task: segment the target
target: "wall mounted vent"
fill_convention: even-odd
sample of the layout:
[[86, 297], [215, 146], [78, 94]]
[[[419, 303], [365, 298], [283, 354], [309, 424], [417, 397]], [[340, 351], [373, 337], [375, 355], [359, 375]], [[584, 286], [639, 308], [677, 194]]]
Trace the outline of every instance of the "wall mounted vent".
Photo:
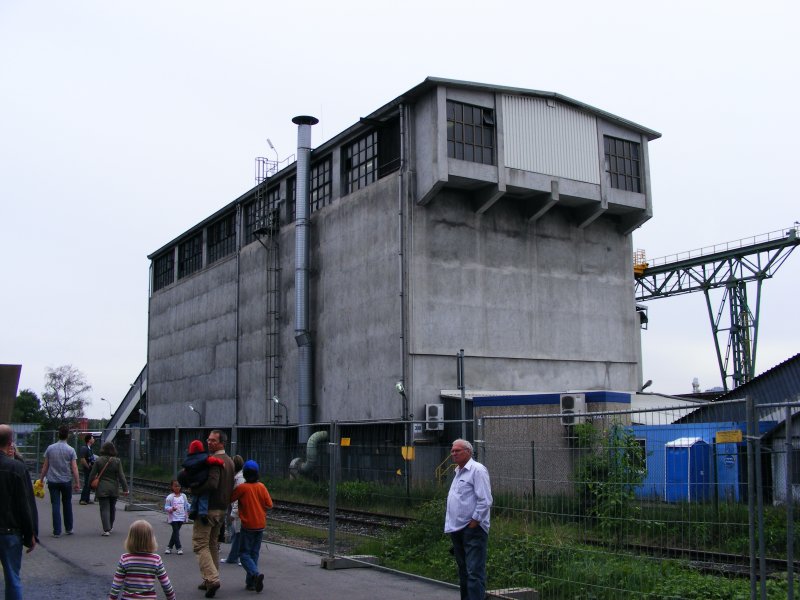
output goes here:
[[562, 425], [570, 426], [584, 421], [586, 410], [585, 395], [576, 393], [562, 393], [560, 397], [561, 421]]
[[439, 403], [434, 403], [432, 404], [425, 404], [425, 411], [426, 431], [444, 431], [444, 405]]

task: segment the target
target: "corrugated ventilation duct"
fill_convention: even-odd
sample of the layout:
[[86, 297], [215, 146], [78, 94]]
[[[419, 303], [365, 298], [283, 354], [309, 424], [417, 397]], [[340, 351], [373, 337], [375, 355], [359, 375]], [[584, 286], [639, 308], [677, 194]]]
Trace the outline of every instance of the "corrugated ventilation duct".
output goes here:
[[299, 421], [298, 442], [305, 443], [309, 438], [310, 430], [309, 426], [314, 420], [312, 369], [313, 346], [308, 321], [308, 295], [309, 245], [309, 195], [308, 191], [311, 147], [311, 126], [318, 124], [318, 119], [311, 116], [297, 116], [291, 120], [298, 126], [298, 141], [296, 175], [295, 279], [295, 340], [298, 346], [298, 379]]

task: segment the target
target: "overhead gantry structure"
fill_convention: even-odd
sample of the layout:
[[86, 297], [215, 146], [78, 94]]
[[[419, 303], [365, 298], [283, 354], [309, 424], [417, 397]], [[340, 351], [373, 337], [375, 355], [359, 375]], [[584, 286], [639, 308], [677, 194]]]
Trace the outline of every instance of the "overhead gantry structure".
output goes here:
[[[638, 251], [634, 259], [635, 291], [636, 300], [641, 302], [693, 292], [702, 291], [705, 295], [723, 388], [727, 391], [745, 383], [755, 376], [755, 370], [762, 283], [773, 276], [800, 242], [800, 224], [796, 222], [786, 229], [649, 261]], [[710, 290], [723, 289], [723, 295], [715, 314], [713, 309]], [[755, 288], [755, 305], [748, 301], [748, 285]], [[728, 337], [724, 353], [719, 338], [727, 332]]]

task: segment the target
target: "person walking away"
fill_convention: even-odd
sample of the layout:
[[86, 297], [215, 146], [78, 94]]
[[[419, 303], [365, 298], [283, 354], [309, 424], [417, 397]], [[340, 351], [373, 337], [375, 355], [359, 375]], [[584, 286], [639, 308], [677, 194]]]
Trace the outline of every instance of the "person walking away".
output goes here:
[[52, 510], [52, 521], [53, 537], [60, 538], [62, 531], [62, 508], [64, 525], [67, 535], [73, 535], [72, 491], [80, 491], [79, 476], [77, 466], [77, 455], [75, 451], [67, 442], [69, 435], [69, 429], [67, 425], [61, 425], [58, 430], [58, 441], [47, 448], [44, 454], [44, 460], [40, 476], [40, 480], [44, 481], [46, 477]]
[[234, 470], [233, 460], [224, 452], [227, 436], [222, 430], [212, 430], [207, 437], [208, 453], [222, 461], [222, 465], [214, 464], [210, 465], [209, 474], [205, 483], [191, 490], [194, 495], [209, 494], [209, 508], [206, 523], [201, 518], [193, 522], [192, 542], [193, 550], [197, 557], [203, 581], [197, 588], [206, 591], [205, 595], [208, 599], [214, 597], [221, 584], [219, 574], [219, 547], [218, 538], [226, 516], [233, 488]]
[[167, 513], [167, 520], [171, 527], [172, 531], [171, 536], [164, 554], [171, 554], [174, 547], [177, 551], [178, 556], [183, 554], [180, 538], [180, 530], [183, 524], [188, 521], [189, 503], [186, 495], [182, 493], [180, 483], [176, 480], [172, 480], [171, 485], [172, 492], [166, 497], [165, 504], [165, 510]]
[[258, 564], [263, 535], [266, 524], [266, 510], [273, 507], [272, 499], [266, 487], [259, 480], [259, 466], [254, 460], [248, 460], [244, 465], [242, 471], [245, 483], [234, 488], [231, 499], [238, 502], [239, 514], [242, 525], [240, 535], [240, 556], [241, 564], [246, 572], [245, 585], [247, 590], [255, 591], [260, 593], [263, 589], [264, 574], [259, 571]]
[[448, 493], [444, 532], [450, 535], [453, 546], [453, 551], [458, 569], [461, 600], [484, 600], [486, 585], [486, 566], [488, 535], [490, 524], [490, 509], [493, 502], [489, 475], [486, 467], [473, 459], [473, 448], [469, 441], [458, 439], [453, 442], [451, 450], [451, 459], [456, 465], [455, 474]]
[[[222, 465], [222, 460], [207, 453], [201, 441], [193, 439], [188, 448], [187, 456], [182, 465], [182, 469], [178, 474], [177, 479], [181, 486], [194, 490], [206, 482], [209, 474], [210, 465]], [[207, 523], [208, 509], [208, 494], [194, 494], [189, 518], [195, 520], [199, 519]]]
[[90, 432], [84, 436], [85, 445], [80, 448], [79, 459], [81, 469], [84, 476], [80, 500], [80, 505], [85, 505], [94, 503], [90, 498], [91, 489], [89, 475], [95, 460], [95, 456], [92, 449], [92, 446], [95, 440], [94, 436]]
[[24, 464], [8, 455], [13, 455], [13, 433], [9, 425], [2, 424], [0, 428], [0, 564], [2, 564], [5, 582], [5, 600], [21, 600], [23, 596], [20, 576], [23, 545], [27, 548], [28, 553], [35, 549], [36, 543], [36, 527], [29, 500], [33, 495], [30, 478]]
[[109, 600], [125, 600], [156, 599], [155, 580], [158, 579], [167, 600], [175, 600], [176, 596], [173, 588], [161, 558], [156, 552], [158, 545], [152, 526], [146, 520], [137, 520], [131, 524], [125, 544], [126, 553], [122, 554], [115, 572], [110, 592], [108, 596]]
[[[227, 557], [220, 561], [227, 564], [241, 564], [239, 557], [241, 521], [239, 517], [238, 508], [238, 501], [233, 501], [230, 506], [231, 507], [230, 514], [227, 519], [230, 532], [230, 542], [231, 546]], [[234, 489], [244, 482], [244, 478], [242, 471], [244, 460], [240, 455], [234, 455], [233, 460], [235, 470], [234, 479]]]
[[102, 536], [109, 536], [113, 528], [116, 512], [116, 505], [120, 492], [121, 485], [123, 494], [127, 496], [129, 491], [123, 468], [120, 460], [117, 456], [115, 445], [111, 442], [106, 442], [101, 446], [100, 456], [94, 464], [90, 473], [90, 481], [99, 476], [99, 481], [95, 493], [95, 497], [99, 505], [102, 530]]

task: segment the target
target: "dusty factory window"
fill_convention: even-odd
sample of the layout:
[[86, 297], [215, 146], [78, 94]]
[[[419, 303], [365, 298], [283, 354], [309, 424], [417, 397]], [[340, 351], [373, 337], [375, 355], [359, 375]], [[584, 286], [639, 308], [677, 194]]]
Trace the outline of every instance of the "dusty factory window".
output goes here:
[[296, 185], [297, 181], [295, 176], [287, 180], [287, 213], [289, 222], [294, 222], [296, 219]]
[[640, 145], [641, 144], [604, 135], [605, 159], [606, 170], [609, 174], [611, 182], [611, 187], [634, 192], [641, 192], [641, 158]]
[[316, 163], [311, 165], [309, 192], [310, 208], [310, 212], [316, 211], [330, 203], [332, 199], [332, 181], [331, 177], [332, 161], [330, 156]]
[[199, 232], [178, 245], [178, 279], [185, 277], [201, 269], [202, 267], [202, 232]]
[[351, 143], [344, 148], [343, 172], [347, 194], [367, 186], [375, 181], [377, 177], [377, 131], [371, 132]]
[[154, 269], [153, 292], [161, 289], [173, 283], [174, 281], [174, 249], [171, 249], [154, 259]]
[[246, 245], [256, 240], [255, 231], [262, 228], [276, 228], [278, 223], [277, 214], [278, 203], [280, 198], [278, 185], [266, 191], [262, 188], [257, 189], [255, 199], [246, 204], [244, 210], [244, 244]]
[[491, 165], [495, 165], [495, 152], [494, 133], [495, 129], [494, 110], [453, 101], [447, 101], [447, 139], [448, 157], [468, 161]]
[[231, 213], [209, 226], [207, 230], [207, 262], [210, 264], [223, 257], [233, 253], [236, 249], [236, 232], [235, 213]]

